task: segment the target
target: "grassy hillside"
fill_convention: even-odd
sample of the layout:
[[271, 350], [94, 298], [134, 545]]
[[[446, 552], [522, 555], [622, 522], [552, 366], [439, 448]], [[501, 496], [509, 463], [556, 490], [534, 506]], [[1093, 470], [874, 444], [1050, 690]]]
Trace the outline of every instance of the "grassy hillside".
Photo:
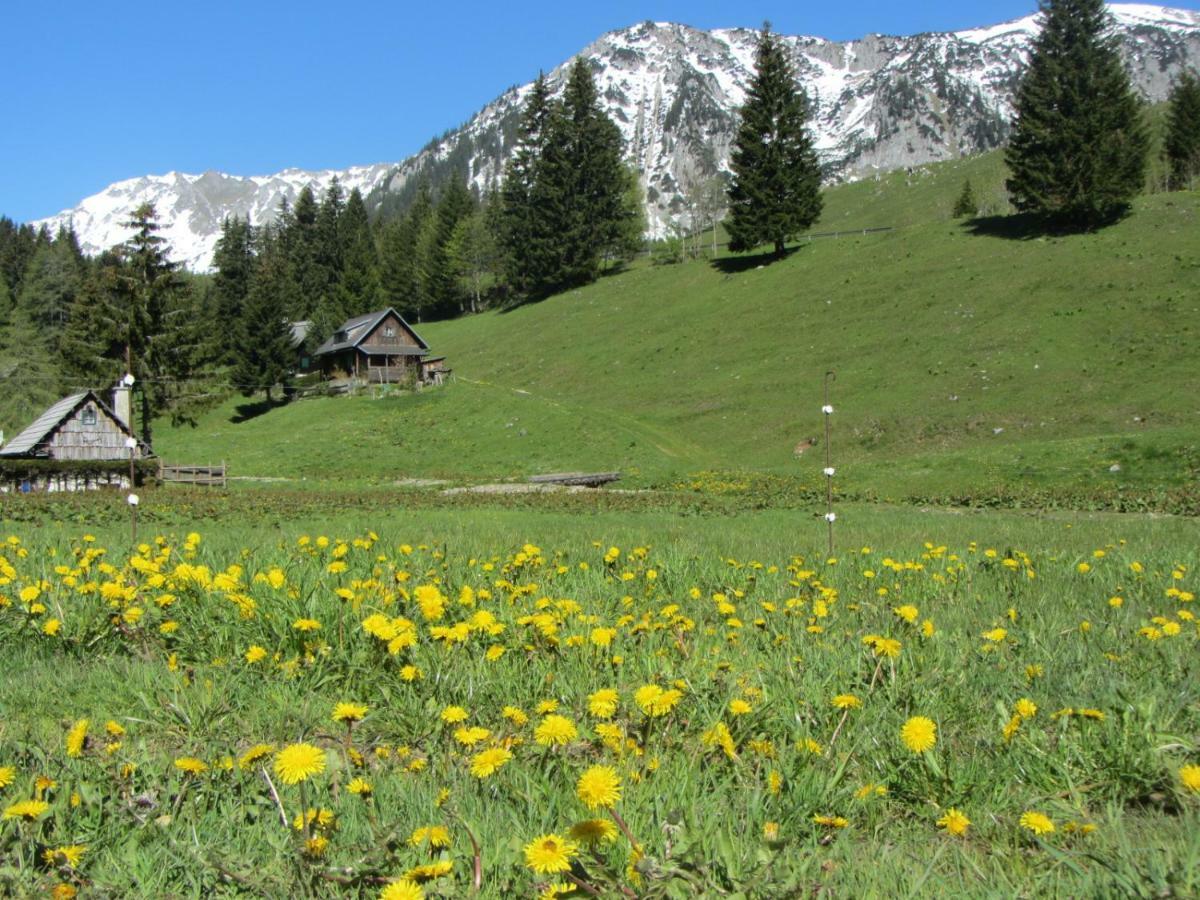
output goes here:
[[668, 483], [700, 470], [754, 470], [819, 478], [821, 447], [796, 462], [791, 449], [801, 439], [820, 435], [823, 373], [836, 371], [833, 449], [842, 485], [897, 496], [1013, 482], [1045, 486], [1172, 485], [1193, 477], [1200, 462], [1200, 368], [1194, 361], [1200, 330], [1200, 194], [1142, 197], [1128, 219], [1097, 234], [1050, 237], [1026, 234], [1016, 218], [985, 218], [972, 227], [949, 219], [949, 208], [967, 176], [984, 206], [1001, 210], [1003, 172], [995, 154], [832, 188], [818, 232], [895, 225], [892, 232], [804, 242], [782, 262], [752, 257], [660, 267], [640, 265], [586, 288], [518, 309], [421, 327], [422, 334], [454, 367], [456, 382], [417, 397], [307, 400], [234, 425], [234, 402], [217, 410], [196, 430], [161, 430], [156, 449], [170, 459], [226, 459], [242, 474], [338, 479], [444, 476], [477, 479], [570, 468], [622, 469], [645, 481]]

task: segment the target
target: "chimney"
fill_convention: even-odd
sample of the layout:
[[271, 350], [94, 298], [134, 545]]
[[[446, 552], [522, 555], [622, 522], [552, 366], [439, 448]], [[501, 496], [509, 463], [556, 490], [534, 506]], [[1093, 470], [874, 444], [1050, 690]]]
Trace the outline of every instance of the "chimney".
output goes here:
[[131, 387], [124, 380], [113, 388], [112, 401], [113, 410], [118, 420], [127, 428], [131, 428]]

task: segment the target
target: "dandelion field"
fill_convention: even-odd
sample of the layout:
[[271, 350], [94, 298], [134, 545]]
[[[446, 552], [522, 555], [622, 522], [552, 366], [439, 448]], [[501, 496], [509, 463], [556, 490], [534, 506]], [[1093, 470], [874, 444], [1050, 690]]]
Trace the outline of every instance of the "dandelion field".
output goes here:
[[1200, 711], [1195, 545], [1185, 527], [1113, 517], [1079, 525], [981, 517], [883, 523], [863, 509], [840, 519], [836, 556], [821, 551], [821, 533], [792, 512], [694, 521], [677, 530], [667, 513], [557, 517], [472, 511], [379, 519], [375, 528], [285, 526], [266, 533], [224, 525], [144, 530], [137, 548], [121, 530], [13, 523], [0, 533], [0, 709], [0, 892], [7, 894], [436, 897], [623, 897], [866, 895], [882, 893], [1190, 895], [1200, 889]]

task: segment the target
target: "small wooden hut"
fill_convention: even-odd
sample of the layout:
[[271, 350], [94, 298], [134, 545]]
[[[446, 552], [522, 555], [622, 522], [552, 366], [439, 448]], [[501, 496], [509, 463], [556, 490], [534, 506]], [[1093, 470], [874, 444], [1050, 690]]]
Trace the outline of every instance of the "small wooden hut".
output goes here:
[[[53, 405], [28, 427], [0, 449], [0, 458], [16, 458], [93, 461], [102, 460], [129, 460], [131, 451], [126, 445], [127, 438], [135, 437], [126, 422], [91, 390], [64, 398]], [[149, 448], [139, 440], [132, 452], [135, 460], [150, 456]]]
[[314, 352], [326, 377], [348, 376], [374, 383], [397, 383], [423, 380], [424, 370], [422, 362], [429, 352], [429, 346], [392, 307], [349, 319]]
[[[126, 487], [130, 485], [131, 468], [152, 455], [149, 447], [136, 439], [127, 423], [129, 408], [129, 388], [122, 386], [114, 390], [114, 405], [109, 407], [92, 390], [72, 395], [57, 402], [10, 442], [0, 447], [0, 493], [85, 490], [103, 487]], [[131, 449], [127, 444], [131, 438], [137, 442]]]

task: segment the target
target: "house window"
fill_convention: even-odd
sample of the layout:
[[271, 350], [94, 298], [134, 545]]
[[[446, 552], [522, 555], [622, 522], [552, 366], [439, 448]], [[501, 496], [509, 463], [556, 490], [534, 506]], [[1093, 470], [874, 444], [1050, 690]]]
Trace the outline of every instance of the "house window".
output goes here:
[[82, 425], [92, 427], [96, 425], [97, 418], [95, 408], [91, 406], [86, 406], [81, 413], [81, 421]]
[[384, 337], [391, 338], [395, 337], [395, 330], [393, 326], [387, 325], [384, 330]]

